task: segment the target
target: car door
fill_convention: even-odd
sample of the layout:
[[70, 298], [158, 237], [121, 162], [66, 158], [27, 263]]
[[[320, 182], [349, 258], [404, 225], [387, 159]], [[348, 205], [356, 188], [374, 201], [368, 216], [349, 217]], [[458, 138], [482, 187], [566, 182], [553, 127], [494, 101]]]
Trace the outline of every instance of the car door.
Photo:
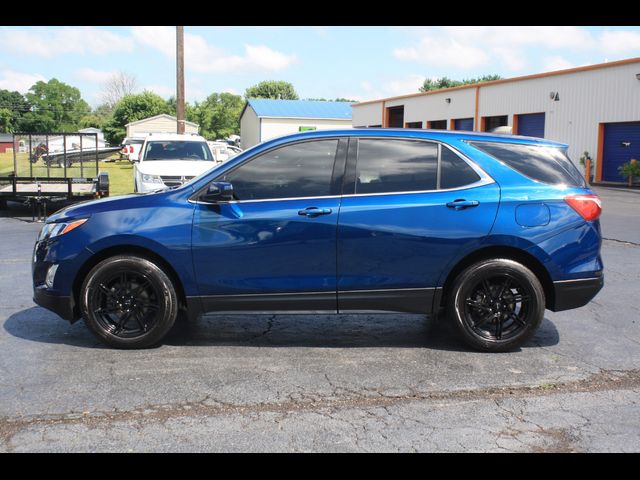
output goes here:
[[430, 313], [443, 271], [451, 261], [463, 252], [473, 250], [490, 231], [497, 212], [500, 192], [497, 184], [482, 170], [445, 145], [439, 143], [412, 139], [362, 137], [351, 141], [338, 229], [338, 310], [385, 310]]
[[205, 311], [238, 310], [292, 311], [336, 310], [336, 236], [338, 212], [340, 207], [340, 189], [346, 161], [346, 139], [324, 138], [287, 144], [259, 154], [220, 176], [217, 180], [232, 183], [237, 200], [213, 205], [196, 203], [193, 223], [192, 246], [195, 273]]

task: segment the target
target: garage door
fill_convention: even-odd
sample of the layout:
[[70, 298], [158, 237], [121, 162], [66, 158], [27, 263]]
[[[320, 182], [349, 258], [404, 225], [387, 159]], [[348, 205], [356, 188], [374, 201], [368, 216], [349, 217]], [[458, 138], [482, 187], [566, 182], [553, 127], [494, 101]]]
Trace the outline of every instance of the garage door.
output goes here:
[[624, 178], [619, 175], [618, 167], [627, 162], [633, 158], [640, 160], [640, 122], [627, 122], [623, 123], [613, 123], [605, 124], [604, 131], [603, 157], [602, 172], [602, 181], [624, 182]]
[[473, 131], [474, 118], [466, 118], [464, 119], [456, 119], [454, 122], [454, 129], [456, 130], [469, 131]]
[[545, 118], [545, 113], [537, 113], [535, 114], [526, 114], [518, 115], [518, 135], [529, 136], [533, 137], [544, 138]]

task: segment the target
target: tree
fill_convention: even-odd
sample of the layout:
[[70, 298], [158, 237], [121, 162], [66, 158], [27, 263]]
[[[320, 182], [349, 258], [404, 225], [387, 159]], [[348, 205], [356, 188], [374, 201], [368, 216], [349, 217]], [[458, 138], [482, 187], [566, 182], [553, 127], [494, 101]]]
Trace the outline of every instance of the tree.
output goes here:
[[104, 124], [103, 130], [105, 134], [105, 139], [112, 144], [119, 144], [125, 136], [126, 132], [125, 124], [164, 113], [171, 114], [171, 109], [167, 102], [160, 96], [150, 91], [145, 90], [142, 94], [127, 95], [118, 102], [113, 111], [111, 119]]
[[259, 83], [246, 89], [244, 96], [246, 99], [253, 98], [298, 100], [299, 97], [291, 83], [284, 81], [267, 80]]
[[23, 95], [16, 91], [11, 91], [3, 89], [0, 89], [0, 133], [11, 133], [20, 130], [20, 122], [22, 118], [31, 108], [29, 102], [25, 99]]
[[450, 88], [465, 85], [489, 81], [498, 80], [502, 78], [500, 75], [486, 75], [481, 77], [459, 80], [453, 80], [445, 76], [440, 78], [434, 79], [426, 78], [419, 90], [419, 91], [424, 92], [447, 88]]
[[113, 108], [106, 104], [102, 104], [92, 110], [90, 114], [83, 116], [80, 120], [79, 124], [80, 128], [94, 127], [102, 129], [110, 120], [112, 116], [113, 112]]
[[201, 135], [210, 140], [225, 138], [232, 134], [239, 134], [240, 128], [239, 122], [242, 109], [244, 105], [244, 101], [241, 96], [232, 94], [227, 92], [221, 93], [213, 93], [206, 98], [202, 103], [196, 103], [191, 109], [185, 108], [186, 112], [186, 118], [199, 124]]
[[113, 74], [103, 85], [100, 97], [103, 103], [113, 108], [124, 96], [134, 94], [138, 87], [137, 79], [134, 75], [121, 71], [120, 71]]
[[69, 132], [76, 131], [80, 123], [80, 119], [90, 112], [90, 107], [81, 97], [80, 90], [53, 78], [47, 82], [39, 81], [31, 87], [25, 96], [27, 101], [32, 105], [31, 111], [25, 113], [20, 122], [22, 130], [29, 132], [50, 132], [54, 131]]

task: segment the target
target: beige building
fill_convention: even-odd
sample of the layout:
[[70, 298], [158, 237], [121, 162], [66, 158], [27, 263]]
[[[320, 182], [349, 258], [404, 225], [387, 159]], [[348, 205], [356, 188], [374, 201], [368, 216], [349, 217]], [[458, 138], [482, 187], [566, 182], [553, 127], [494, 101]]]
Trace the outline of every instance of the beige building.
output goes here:
[[[177, 118], [167, 114], [161, 114], [147, 118], [126, 124], [126, 137], [143, 136], [152, 133], [177, 133]], [[193, 122], [185, 121], [185, 133], [189, 133], [198, 134], [199, 130], [199, 125]]]
[[616, 168], [633, 158], [640, 159], [640, 58], [623, 60], [440, 90], [381, 99], [353, 105], [353, 127], [376, 127], [423, 128], [478, 131], [507, 130], [514, 134], [545, 138], [569, 144], [569, 157], [579, 166], [579, 159], [586, 150], [595, 162], [594, 175], [596, 181], [623, 182]]
[[351, 105], [347, 102], [316, 101], [302, 100], [248, 99], [242, 112], [240, 121], [242, 149], [246, 149], [271, 138], [289, 134], [312, 130], [341, 129], [348, 129], [352, 127], [351, 116]]

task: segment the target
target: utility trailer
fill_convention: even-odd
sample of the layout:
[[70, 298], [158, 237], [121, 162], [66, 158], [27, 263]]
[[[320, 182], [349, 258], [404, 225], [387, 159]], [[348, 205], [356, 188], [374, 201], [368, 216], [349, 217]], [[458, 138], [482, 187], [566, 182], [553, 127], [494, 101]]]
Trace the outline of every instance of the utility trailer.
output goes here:
[[16, 133], [13, 137], [13, 168], [0, 165], [0, 208], [4, 208], [9, 200], [31, 205], [35, 216], [37, 210], [38, 220], [42, 216], [46, 217], [47, 204], [56, 203], [69, 203], [96, 198], [108, 197], [109, 193], [109, 181], [108, 172], [99, 172], [99, 160], [107, 155], [118, 151], [120, 147], [107, 147], [98, 137], [97, 133], [48, 133], [42, 134]]

